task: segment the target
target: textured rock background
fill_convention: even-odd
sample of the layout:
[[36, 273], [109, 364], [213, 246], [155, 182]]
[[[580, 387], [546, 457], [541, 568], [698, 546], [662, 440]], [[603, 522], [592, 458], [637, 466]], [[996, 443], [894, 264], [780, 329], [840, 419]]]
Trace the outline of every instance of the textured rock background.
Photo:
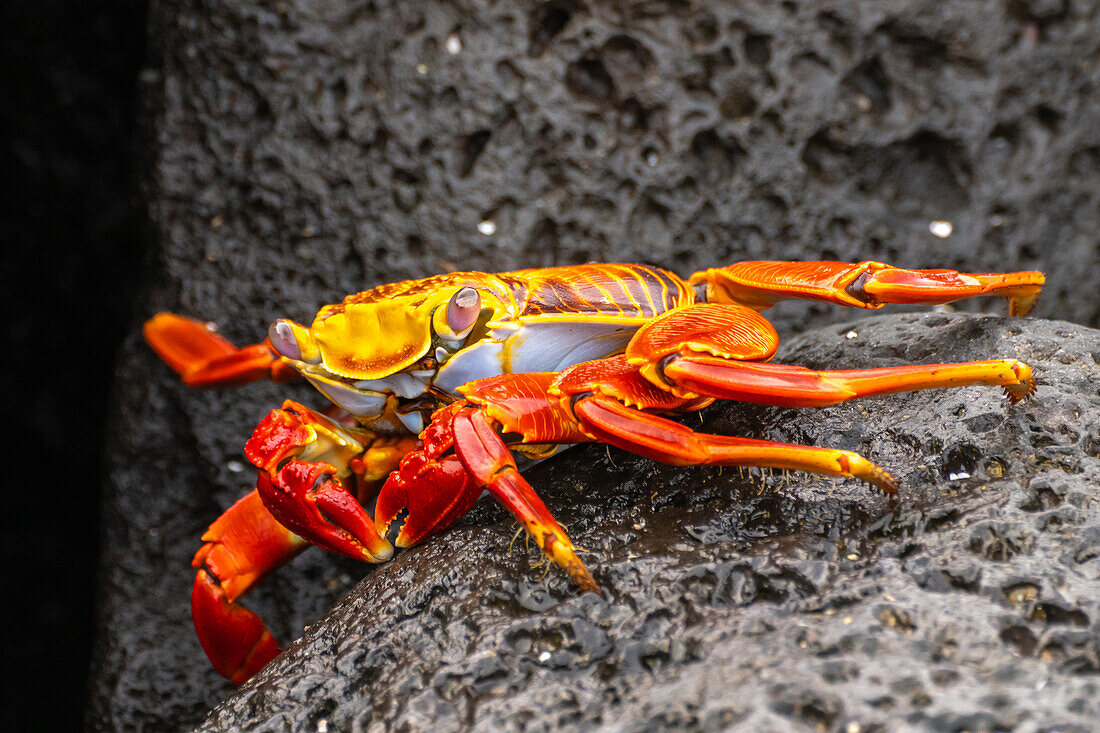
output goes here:
[[[256, 340], [275, 316], [308, 319], [319, 305], [373, 284], [457, 267], [495, 269], [608, 259], [651, 262], [684, 272], [742, 258], [875, 258], [913, 266], [955, 266], [971, 270], [1044, 269], [1051, 283], [1035, 314], [1100, 326], [1100, 272], [1095, 266], [1100, 218], [1100, 19], [1091, 3], [741, 3], [734, 9], [675, 3], [362, 3], [356, 2], [196, 3], [153, 4], [151, 28], [158, 63], [141, 77], [154, 114], [148, 196], [160, 248], [141, 313], [167, 308], [214, 320], [238, 343]], [[229, 691], [206, 666], [188, 621], [189, 561], [201, 529], [250, 485], [239, 450], [255, 422], [288, 391], [267, 384], [227, 393], [194, 393], [179, 387], [139, 342], [136, 322], [119, 362], [115, 419], [110, 426], [97, 655], [89, 722], [94, 728], [182, 728], [195, 723]], [[761, 570], [729, 570], [676, 593], [780, 599], [777, 590], [735, 590], [742, 582], [770, 589], [789, 575], [773, 569], [796, 559], [798, 514], [784, 501], [768, 509], [781, 520], [754, 523], [743, 508], [750, 489], [699, 488], [677, 511], [729, 518], [714, 531], [741, 539], [736, 519], [755, 529]], [[295, 638], [371, 570], [311, 552], [257, 593], [255, 602], [283, 639]], [[486, 579], [500, 607], [542, 603], [515, 551], [506, 552], [507, 524], [482, 508], [459, 534], [503, 569]], [[890, 510], [861, 493], [812, 521], [839, 537], [865, 529]], [[858, 421], [829, 420], [805, 438], [856, 448], [884, 440]], [[928, 529], [905, 513], [948, 488], [930, 480], [900, 505], [888, 544]], [[655, 535], [685, 553], [743, 553], [743, 542], [695, 545], [682, 518]], [[775, 317], [786, 334], [839, 316], [797, 303], [776, 309]], [[583, 524], [609, 507], [577, 500], [565, 521], [590, 544], [614, 541]], [[399, 561], [450, 573], [445, 589], [466, 571], [451, 558], [424, 547]], [[949, 451], [943, 433], [913, 431], [905, 459]], [[567, 502], [573, 475], [554, 464], [538, 469], [546, 493]], [[811, 596], [844, 561], [802, 550], [827, 579], [783, 580]], [[838, 725], [843, 715], [791, 692], [789, 706], [820, 709], [825, 725]], [[658, 641], [671, 619], [621, 621]], [[776, 413], [750, 411], [741, 428], [765, 435]], [[984, 493], [961, 492], [943, 501], [962, 517]], [[869, 358], [909, 358], [893, 333]], [[966, 358], [1004, 355], [1014, 340], [993, 340]], [[410, 690], [393, 689], [384, 715], [397, 720]], [[740, 635], [760, 616], [723, 610]], [[946, 240], [929, 234], [930, 220], [951, 220], [955, 233]], [[600, 611], [558, 589], [571, 613]], [[874, 456], [893, 467], [907, 462], [884, 446]], [[945, 430], [956, 417], [940, 411], [927, 431]], [[425, 589], [410, 609], [444, 602]], [[672, 565], [657, 547], [653, 573]], [[533, 611], [526, 624], [553, 623]], [[871, 615], [852, 622], [867, 630]]]

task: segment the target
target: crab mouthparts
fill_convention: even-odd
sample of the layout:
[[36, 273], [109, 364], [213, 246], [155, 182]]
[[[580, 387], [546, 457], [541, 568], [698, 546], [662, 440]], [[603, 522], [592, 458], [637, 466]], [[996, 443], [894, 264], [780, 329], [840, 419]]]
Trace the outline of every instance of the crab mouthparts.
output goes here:
[[423, 410], [435, 408], [438, 399], [429, 392], [436, 370], [421, 370], [399, 373], [380, 379], [355, 381], [340, 377], [317, 367], [300, 368], [303, 376], [331, 401], [346, 410], [365, 424], [384, 432], [407, 432], [417, 435], [424, 427]]

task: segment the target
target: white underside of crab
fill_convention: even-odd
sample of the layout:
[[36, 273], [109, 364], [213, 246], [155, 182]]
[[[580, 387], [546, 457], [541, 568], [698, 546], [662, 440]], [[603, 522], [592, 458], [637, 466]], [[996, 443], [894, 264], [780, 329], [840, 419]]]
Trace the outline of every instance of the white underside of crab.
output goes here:
[[575, 364], [605, 357], [623, 350], [638, 327], [634, 324], [621, 324], [582, 322], [521, 323], [492, 328], [487, 338], [464, 348], [453, 356], [438, 370], [434, 380], [435, 387], [457, 397], [459, 387], [468, 382], [507, 373], [557, 372]]

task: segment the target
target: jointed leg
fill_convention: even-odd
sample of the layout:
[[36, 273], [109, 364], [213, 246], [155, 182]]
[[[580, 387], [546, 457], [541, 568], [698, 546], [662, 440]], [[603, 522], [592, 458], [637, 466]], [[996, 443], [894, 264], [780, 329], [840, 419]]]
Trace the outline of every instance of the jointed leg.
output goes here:
[[367, 431], [351, 428], [288, 400], [260, 423], [246, 448], [247, 457], [260, 469], [256, 489], [219, 517], [202, 537], [205, 543], [192, 560], [197, 572], [192, 594], [192, 613], [199, 640], [218, 672], [239, 686], [279, 653], [278, 645], [257, 615], [237, 603], [238, 599], [265, 576], [313, 543], [357, 559], [374, 562], [390, 558], [393, 549], [378, 531], [372, 519], [345, 486], [358, 476], [373, 480], [397, 467], [397, 461], [416, 446], [415, 438], [375, 438]]
[[[464, 402], [456, 402], [437, 411], [422, 436], [424, 445], [403, 458], [399, 469], [389, 476], [378, 497], [375, 517], [380, 533], [387, 534], [393, 522], [403, 513], [405, 518], [395, 544], [405, 548], [447, 527], [466, 512], [486, 488], [523, 525], [546, 555], [565, 570], [581, 589], [599, 592], [593, 579], [579, 558], [569, 538], [531, 487], [520, 475], [511, 452], [496, 431], [497, 426], [480, 407]], [[507, 397], [504, 387], [497, 395], [506, 411], [510, 397], [518, 398], [521, 413], [537, 401], [537, 392], [522, 390]], [[525, 373], [487, 379], [480, 382], [498, 384], [516, 379], [535, 386]], [[539, 412], [545, 418], [555, 409], [556, 400], [545, 399]], [[585, 436], [574, 430], [575, 439], [583, 440]]]
[[198, 570], [192, 592], [192, 617], [200, 643], [216, 670], [235, 685], [241, 685], [279, 653], [278, 645], [260, 618], [253, 612], [237, 603], [238, 599], [265, 576], [294, 557], [309, 544], [279, 524], [264, 507], [255, 490], [228, 510], [211, 525], [202, 538], [206, 542], [195, 555], [192, 565]]
[[[369, 431], [348, 427], [288, 399], [281, 409], [272, 410], [258, 425], [245, 447], [245, 456], [259, 469], [257, 489], [264, 505], [281, 524], [314, 544], [361, 561], [380, 562], [392, 556], [393, 549], [349, 488], [355, 488], [354, 472], [357, 467], [365, 476], [378, 468], [369, 464], [372, 435]], [[414, 440], [405, 445], [390, 443], [379, 453], [387, 467], [392, 466], [402, 448], [413, 448]]]
[[524, 527], [547, 556], [566, 571], [577, 586], [584, 590], [602, 594], [588, 570], [579, 558], [571, 541], [530, 485], [521, 475], [510, 452], [481, 410], [475, 408], [459, 412], [454, 419], [455, 452], [469, 471]]
[[297, 371], [283, 363], [267, 341], [241, 348], [236, 347], [218, 334], [207, 324], [170, 313], [161, 312], [144, 324], [143, 331], [146, 341], [171, 368], [176, 371], [187, 386], [218, 388], [238, 385], [269, 378], [278, 383], [299, 378]]
[[796, 366], [766, 363], [741, 362], [700, 355], [686, 355], [668, 359], [658, 371], [674, 393], [684, 396], [699, 395], [757, 403], [788, 406], [825, 406], [859, 397], [925, 389], [947, 388], [978, 384], [1001, 386], [1013, 404], [1028, 396], [1036, 387], [1029, 366], [1014, 359], [948, 364], [921, 365], [833, 371], [816, 371]]
[[[521, 477], [500, 433], [523, 436], [524, 443], [601, 441], [666, 463], [759, 466], [798, 470], [855, 478], [874, 484], [886, 493], [896, 494], [897, 484], [888, 473], [854, 452], [734, 437], [702, 434], [645, 410], [694, 410], [713, 401], [709, 398], [678, 397], [646, 380], [623, 354], [573, 366], [560, 373], [502, 375], [465, 384], [462, 390], [466, 400], [438, 410], [424, 436], [425, 448], [407, 456], [383, 489], [379, 507], [392, 487], [409, 494], [428, 466], [443, 468], [459, 461], [476, 487], [485, 486], [524, 526], [547, 555], [568, 572], [576, 584], [586, 590], [599, 591], [572, 544], [528, 483]], [[444, 481], [446, 495], [462, 495], [464, 475]], [[385, 511], [385, 517], [396, 516], [400, 500]]]
[[1044, 276], [1039, 272], [971, 274], [945, 269], [905, 269], [870, 261], [858, 263], [761, 261], [738, 263], [727, 267], [711, 269], [692, 274], [691, 284], [706, 283], [708, 302], [741, 304], [760, 311], [783, 299], [798, 298], [822, 300], [848, 306], [876, 309], [887, 303], [922, 304], [939, 304], [979, 295], [997, 295], [1009, 298], [1011, 315], [1025, 315], [1031, 308], [1044, 282]]
[[897, 492], [897, 483], [887, 472], [854, 452], [736, 437], [698, 433], [676, 422], [629, 407], [608, 397], [590, 396], [576, 401], [573, 407], [576, 416], [596, 439], [658, 461], [680, 465], [704, 464], [771, 467], [855, 478], [873, 484], [891, 496]]
[[742, 305], [705, 303], [669, 312], [642, 327], [631, 340], [625, 354], [628, 363], [650, 382], [683, 399], [709, 397], [788, 406], [825, 406], [857, 397], [905, 391], [982, 384], [1002, 386], [1013, 404], [1029, 395], [1036, 387], [1029, 366], [1015, 359], [836, 371], [816, 371], [800, 367], [765, 362], [774, 352], [776, 340], [773, 329], [759, 314]]

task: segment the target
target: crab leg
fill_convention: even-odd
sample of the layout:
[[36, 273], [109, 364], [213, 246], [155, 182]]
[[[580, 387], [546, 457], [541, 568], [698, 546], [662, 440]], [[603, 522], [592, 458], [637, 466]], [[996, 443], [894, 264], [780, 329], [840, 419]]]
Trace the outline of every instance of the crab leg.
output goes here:
[[277, 382], [290, 381], [299, 377], [298, 372], [283, 362], [267, 340], [262, 343], [238, 348], [216, 333], [209, 324], [163, 311], [146, 322], [143, 327], [143, 333], [147, 342], [166, 363], [179, 374], [186, 386], [218, 388], [238, 385], [269, 378]]
[[911, 304], [939, 304], [979, 295], [996, 295], [1009, 298], [1010, 315], [1024, 315], [1031, 309], [1044, 281], [1043, 273], [1031, 271], [1008, 273], [971, 274], [947, 269], [904, 269], [873, 261], [849, 263], [827, 261], [815, 262], [757, 261], [710, 269], [692, 274], [690, 284], [706, 283], [708, 302], [735, 303], [759, 310], [769, 307], [781, 299], [800, 298], [820, 300], [861, 308], [876, 309], [888, 303]]
[[687, 355], [668, 360], [659, 372], [676, 394], [703, 395], [746, 402], [788, 406], [825, 406], [860, 397], [926, 389], [946, 388], [980, 384], [1002, 386], [1013, 405], [1026, 397], [1036, 388], [1029, 366], [1015, 359], [833, 371], [816, 371], [801, 367], [778, 364], [737, 362], [708, 356]]
[[493, 495], [524, 527], [548, 557], [565, 570], [578, 587], [586, 591], [601, 593], [592, 576], [577, 555], [571, 541], [530, 485], [520, 474], [512, 455], [480, 409], [467, 409], [457, 413], [454, 418], [454, 436], [456, 453], [471, 475]]
[[254, 585], [312, 543], [357, 559], [374, 562], [388, 558], [393, 550], [344, 483], [359, 479], [369, 482], [387, 475], [418, 442], [412, 437], [386, 438], [355, 430], [289, 400], [262, 421], [246, 447], [246, 454], [259, 468], [257, 489], [236, 503], [210, 526], [192, 564], [198, 570], [192, 592], [192, 615], [199, 640], [217, 671], [236, 685], [242, 684], [279, 653], [278, 645], [259, 617], [236, 601]]
[[640, 328], [626, 349], [626, 359], [649, 381], [681, 398], [711, 397], [785, 406], [824, 406], [859, 397], [905, 391], [982, 384], [1002, 386], [1013, 404], [1034, 392], [1035, 383], [1029, 367], [1015, 358], [952, 364], [917, 365], [838, 371], [817, 371], [797, 366], [766, 363], [776, 348], [774, 328], [757, 313], [741, 305], [706, 303], [671, 311]]
[[609, 397], [589, 396], [576, 401], [572, 409], [586, 430], [599, 440], [657, 461], [679, 465], [693, 465], [697, 464], [753, 466], [797, 470], [857, 479], [873, 484], [887, 494], [897, 494], [897, 483], [886, 471], [854, 452], [730, 436], [697, 433], [678, 423], [625, 405]]
[[600, 592], [568, 537], [530, 485], [520, 475], [511, 452], [496, 431], [502, 424], [514, 428], [540, 443], [580, 442], [589, 439], [546, 393], [557, 373], [523, 373], [502, 375], [469, 383], [460, 389], [471, 402], [457, 402], [436, 411], [422, 435], [422, 447], [407, 454], [379, 492], [374, 516], [381, 535], [389, 534], [392, 522], [405, 515], [395, 545], [406, 548], [444, 529], [464, 514], [486, 489], [523, 525], [548, 557], [564, 569], [582, 589]]
[[525, 443], [602, 441], [665, 463], [759, 466], [799, 470], [861, 479], [892, 495], [898, 486], [888, 473], [854, 452], [697, 433], [682, 425], [642, 410], [696, 409], [711, 400], [677, 397], [647, 381], [621, 355], [577, 365], [559, 374], [546, 373], [508, 374], [464, 384], [462, 391], [470, 406], [440, 410], [433, 419], [433, 426], [451, 421], [455, 452], [468, 471], [517, 517], [546, 553], [583, 589], [599, 591], [568, 539], [528, 483], [523, 479], [497, 430], [522, 435]]
[[[854, 452], [738, 437], [698, 433], [678, 423], [656, 415], [648, 410], [694, 410], [711, 401], [694, 397], [678, 397], [648, 382], [622, 355], [577, 365], [562, 372], [547, 393], [557, 399], [557, 409], [569, 413], [587, 439], [608, 443], [654, 460], [679, 465], [709, 464], [771, 467], [855, 478], [874, 484], [888, 494], [896, 494], [897, 484], [887, 472]], [[516, 426], [506, 425], [507, 429], [514, 430]]]
[[[559, 425], [573, 422], [562, 415], [556, 400], [548, 398], [545, 389], [557, 374], [510, 374], [470, 383], [463, 387], [477, 393], [475, 406], [460, 401], [436, 411], [423, 435], [423, 447], [403, 457], [400, 468], [391, 475], [379, 494], [375, 518], [381, 533], [386, 533], [403, 509], [407, 512], [395, 544], [405, 548], [448, 526], [470, 509], [485, 488], [519, 521], [549, 558], [564, 569], [581, 589], [600, 592], [569, 539], [535, 491], [519, 473], [512, 454], [497, 432], [498, 422], [486, 414], [486, 394], [492, 394], [493, 406], [502, 408], [511, 418], [502, 416], [510, 425], [516, 421], [533, 430], [536, 423], [544, 430], [555, 417]], [[574, 429], [568, 433], [577, 440], [586, 440], [586, 436]]]
[[307, 547], [308, 543], [279, 524], [264, 507], [257, 492], [252, 491], [218, 518], [203, 535], [204, 544], [195, 555], [192, 565], [198, 570], [192, 592], [192, 611], [193, 621], [200, 643], [216, 670], [234, 685], [240, 685], [274, 658], [280, 651], [277, 643], [260, 618], [252, 611], [237, 603], [238, 599], [265, 576], [294, 557]]

